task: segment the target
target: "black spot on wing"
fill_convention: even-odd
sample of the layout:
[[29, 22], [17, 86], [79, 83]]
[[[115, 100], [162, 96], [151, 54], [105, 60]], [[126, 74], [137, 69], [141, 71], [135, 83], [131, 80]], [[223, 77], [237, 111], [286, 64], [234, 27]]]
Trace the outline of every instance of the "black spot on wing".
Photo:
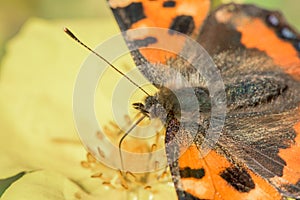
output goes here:
[[249, 192], [253, 189], [255, 188], [255, 184], [252, 179], [250, 175], [248, 174], [246, 170], [238, 168], [239, 167], [232, 167], [225, 169], [220, 175], [224, 180], [238, 191], [241, 192]]
[[242, 49], [246, 48], [241, 44], [241, 33], [237, 31], [234, 27], [229, 24], [219, 23], [215, 17], [215, 16], [216, 15], [212, 14], [206, 19], [206, 23], [204, 24], [200, 34], [197, 39], [198, 42], [204, 47], [206, 51], [211, 54], [216, 54], [231, 49]]
[[183, 169], [180, 169], [180, 174], [181, 178], [193, 178], [200, 179], [205, 176], [205, 170], [203, 168], [197, 169], [192, 169], [188, 167], [187, 167]]
[[142, 3], [131, 3], [131, 4], [123, 8], [120, 8], [112, 9], [113, 12], [122, 31], [129, 29], [132, 25], [133, 24], [147, 17], [145, 16]]
[[138, 47], [147, 47], [149, 45], [153, 44], [157, 42], [157, 38], [153, 37], [147, 37], [143, 39], [137, 39], [133, 41], [134, 45], [136, 45]]
[[175, 7], [176, 6], [176, 2], [174, 1], [170, 1], [172, 0], [163, 2], [163, 7]]
[[173, 21], [170, 27], [169, 28], [176, 31], [180, 32], [184, 34], [191, 34], [195, 28], [195, 23], [192, 16], [184, 15], [179, 15], [181, 16], [177, 16]]

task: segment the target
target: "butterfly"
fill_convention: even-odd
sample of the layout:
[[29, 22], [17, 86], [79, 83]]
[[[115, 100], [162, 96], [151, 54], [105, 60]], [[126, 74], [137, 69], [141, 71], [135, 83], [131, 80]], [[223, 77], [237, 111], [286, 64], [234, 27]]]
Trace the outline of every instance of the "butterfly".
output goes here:
[[[211, 95], [201, 76], [193, 76], [197, 72], [189, 65], [172, 54], [165, 54], [157, 50], [138, 49], [132, 52], [133, 59], [144, 76], [160, 90], [155, 95], [147, 97], [144, 102], [134, 104], [135, 108], [150, 117], [160, 117], [160, 109], [164, 110], [167, 115], [165, 120], [166, 136], [165, 140], [167, 157], [178, 199], [184, 200], [193, 199], [282, 199], [286, 197], [300, 198], [300, 112], [299, 108], [300, 98], [300, 38], [298, 33], [288, 24], [280, 13], [259, 8], [253, 5], [225, 4], [211, 11], [211, 0], [107, 0], [121, 31], [125, 31], [143, 27], [154, 27], [167, 28], [189, 36], [201, 44], [211, 57], [219, 70], [224, 84], [224, 93], [226, 97], [226, 115], [223, 128], [218, 139], [210, 151], [204, 156], [201, 151], [211, 120], [211, 112], [214, 106], [210, 99]], [[192, 89], [201, 105], [199, 111], [188, 106], [185, 111], [190, 114], [179, 120], [181, 114], [174, 93], [167, 88], [171, 85], [163, 78], [176, 79], [170, 75], [160, 73], [166, 66], [179, 72], [191, 83], [191, 87], [187, 87], [180, 81], [173, 80], [173, 89], [177, 92], [184, 94], [188, 89]], [[165, 35], [154, 36], [146, 32], [133, 38], [125, 38], [128, 46], [139, 43], [140, 47], [155, 47], [156, 44], [165, 42]], [[183, 153], [180, 145], [166, 146], [173, 140], [178, 140], [180, 144], [191, 141]], [[163, 63], [163, 67], [154, 64], [150, 66], [143, 63]], [[177, 37], [176, 33], [170, 32], [168, 37], [173, 38]], [[188, 135], [192, 132], [198, 133], [191, 139]], [[192, 124], [186, 128], [181, 128], [187, 123]], [[185, 102], [190, 98], [186, 97]]]

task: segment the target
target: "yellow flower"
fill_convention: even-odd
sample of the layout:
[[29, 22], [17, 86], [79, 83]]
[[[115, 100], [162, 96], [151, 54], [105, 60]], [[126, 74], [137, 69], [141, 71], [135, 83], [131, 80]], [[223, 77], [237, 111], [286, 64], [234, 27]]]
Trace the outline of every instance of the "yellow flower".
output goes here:
[[[95, 162], [92, 157], [88, 156], [88, 162], [82, 162], [85, 158], [87, 152], [81, 143], [76, 131], [72, 111], [72, 95], [75, 81], [81, 63], [89, 53], [80, 47], [63, 33], [62, 27], [67, 26], [78, 32], [85, 41], [92, 47], [118, 32], [117, 26], [110, 20], [51, 21], [51, 22], [38, 19], [32, 19], [27, 22], [18, 35], [9, 43], [7, 53], [2, 63], [0, 77], [0, 118], [1, 122], [0, 143], [0, 179], [11, 177], [21, 172], [26, 172], [23, 176], [14, 182], [3, 194], [1, 199], [5, 200], [20, 199], [38, 200], [43, 199], [86, 199], [164, 199], [175, 198], [175, 191], [170, 180], [144, 183], [127, 180], [130, 184], [128, 189], [121, 185], [124, 181], [117, 171]], [[97, 177], [91, 179], [91, 174]]]

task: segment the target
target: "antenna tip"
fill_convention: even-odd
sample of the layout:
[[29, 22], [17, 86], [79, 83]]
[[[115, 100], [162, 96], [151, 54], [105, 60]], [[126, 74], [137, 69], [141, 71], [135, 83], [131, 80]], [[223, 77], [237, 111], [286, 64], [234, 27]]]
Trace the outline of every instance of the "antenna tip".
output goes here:
[[71, 37], [76, 40], [78, 40], [76, 37], [68, 28], [64, 27], [63, 30], [63, 31]]
[[63, 31], [68, 34], [69, 33], [71, 32], [67, 27], [63, 27]]

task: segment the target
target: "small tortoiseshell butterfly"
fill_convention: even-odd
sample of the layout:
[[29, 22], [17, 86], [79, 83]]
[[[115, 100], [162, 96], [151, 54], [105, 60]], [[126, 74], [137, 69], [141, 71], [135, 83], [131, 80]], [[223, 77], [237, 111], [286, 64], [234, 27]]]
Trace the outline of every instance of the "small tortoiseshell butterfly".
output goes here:
[[[182, 200], [200, 199], [283, 199], [287, 197], [300, 198], [300, 112], [299, 108], [300, 98], [300, 38], [297, 32], [289, 26], [280, 13], [266, 10], [250, 5], [226, 4], [210, 12], [211, 0], [107, 0], [122, 31], [142, 27], [155, 27], [168, 28], [185, 34], [193, 38], [203, 46], [210, 55], [220, 71], [224, 82], [227, 101], [227, 113], [224, 126], [218, 142], [206, 156], [201, 157], [200, 147], [209, 124], [211, 107], [209, 100], [209, 92], [202, 83], [192, 85], [198, 100], [204, 102], [200, 113], [201, 119], [193, 119], [196, 125], [197, 134], [192, 145], [179, 157], [180, 148], [166, 149], [168, 160], [176, 156], [176, 161], [169, 163], [178, 198]], [[135, 107], [147, 115], [151, 105], [158, 103], [163, 105], [168, 114], [166, 122], [166, 144], [175, 137], [182, 135], [190, 130], [180, 129], [181, 123], [176, 115], [177, 106], [170, 91], [166, 89], [163, 84], [156, 84], [159, 90], [155, 95], [146, 99], [145, 104], [137, 103]], [[180, 71], [188, 79], [193, 70], [159, 51], [142, 50], [131, 52], [135, 61], [138, 66], [145, 61], [155, 63], [168, 63], [169, 67]], [[150, 47], [156, 43], [165, 42], [162, 38], [145, 34], [130, 42], [142, 42], [145, 46]], [[140, 70], [150, 82], [157, 83], [155, 69], [149, 69], [144, 65]], [[177, 85], [178, 90], [185, 91], [184, 87]]]

